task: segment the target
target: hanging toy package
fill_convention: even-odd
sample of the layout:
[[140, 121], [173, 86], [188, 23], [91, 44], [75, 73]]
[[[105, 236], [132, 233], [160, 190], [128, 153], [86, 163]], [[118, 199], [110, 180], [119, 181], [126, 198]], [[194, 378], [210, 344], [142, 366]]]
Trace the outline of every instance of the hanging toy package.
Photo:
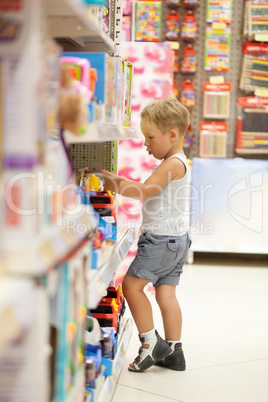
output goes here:
[[190, 148], [192, 147], [193, 139], [193, 134], [191, 126], [191, 124], [190, 124], [187, 129], [183, 140], [183, 148]]
[[172, 89], [174, 97], [177, 98], [179, 94], [177, 83], [174, 79], [173, 82]]
[[165, 38], [170, 41], [178, 41], [179, 37], [180, 27], [180, 18], [178, 12], [174, 10], [171, 10], [168, 15], [167, 17], [165, 33]]
[[174, 55], [174, 63], [173, 68], [174, 72], [178, 72], [179, 70], [179, 54], [177, 49], [173, 49]]
[[180, 19], [179, 14], [177, 11], [173, 10], [171, 10], [168, 15], [167, 18], [165, 32], [165, 38], [170, 41], [178, 41], [179, 37], [180, 27]]
[[192, 42], [196, 40], [197, 34], [197, 22], [194, 13], [191, 11], [187, 11], [184, 16], [183, 21], [182, 19], [181, 35], [181, 39], [188, 42]]
[[180, 97], [180, 101], [182, 104], [188, 108], [191, 108], [195, 106], [195, 103], [196, 95], [194, 86], [191, 80], [185, 80], [182, 85], [181, 88]]
[[180, 6], [180, 0], [166, 0], [166, 4], [168, 7], [175, 8]]
[[199, 4], [199, 0], [184, 0], [183, 2], [183, 6], [188, 9], [195, 9]]
[[192, 45], [190, 44], [188, 44], [185, 48], [183, 52], [182, 60], [181, 61], [181, 73], [188, 74], [192, 74], [196, 73], [197, 69], [197, 58], [196, 53]]

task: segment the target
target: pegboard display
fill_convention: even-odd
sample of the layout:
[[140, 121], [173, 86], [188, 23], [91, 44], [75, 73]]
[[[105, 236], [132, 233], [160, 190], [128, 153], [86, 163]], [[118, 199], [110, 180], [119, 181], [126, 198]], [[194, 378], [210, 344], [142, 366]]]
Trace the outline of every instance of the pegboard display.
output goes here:
[[69, 144], [69, 153], [73, 168], [76, 172], [80, 169], [87, 167], [91, 170], [96, 170], [103, 169], [109, 171], [117, 172], [117, 141], [108, 141], [106, 142], [83, 143], [73, 144]]
[[[226, 137], [226, 157], [231, 158], [237, 156], [235, 151], [236, 145], [237, 109], [237, 98], [244, 95], [239, 88], [239, 83], [241, 71], [243, 38], [242, 34], [244, 10], [244, 0], [233, 0], [230, 50], [230, 60], [229, 71], [225, 72], [209, 71], [205, 71], [204, 66], [205, 44], [207, 23], [206, 22], [206, 0], [200, 0], [199, 6], [194, 10], [194, 14], [197, 21], [197, 34], [196, 39], [192, 44], [195, 50], [197, 58], [197, 69], [195, 74], [184, 74], [180, 71], [174, 73], [174, 78], [177, 84], [179, 92], [184, 81], [190, 79], [194, 86], [196, 93], [196, 105], [190, 110], [191, 116], [191, 123], [193, 134], [193, 144], [191, 148], [185, 148], [185, 152], [189, 158], [200, 157], [200, 146], [199, 123], [205, 120], [203, 110], [204, 95], [203, 90], [203, 83], [209, 81], [210, 77], [222, 75], [225, 82], [230, 82], [232, 86], [232, 90], [230, 98], [230, 114], [228, 118], [221, 120], [228, 124], [228, 133]], [[166, 1], [162, 1], [162, 40], [165, 41], [165, 22], [170, 9], [166, 5]], [[180, 47], [179, 52], [179, 64], [180, 64], [184, 50], [188, 43], [179, 38]], [[182, 6], [183, 2], [181, 0], [181, 5], [176, 9], [180, 16], [180, 21], [182, 21], [187, 10]]]

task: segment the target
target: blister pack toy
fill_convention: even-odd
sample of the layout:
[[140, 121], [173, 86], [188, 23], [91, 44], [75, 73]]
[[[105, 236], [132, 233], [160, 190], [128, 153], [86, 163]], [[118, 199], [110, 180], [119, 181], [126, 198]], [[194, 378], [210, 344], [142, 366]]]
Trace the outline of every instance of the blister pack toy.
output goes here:
[[169, 7], [176, 8], [174, 7], [179, 7], [180, 5], [180, 0], [166, 0], [166, 5]]
[[186, 41], [191, 42], [195, 41], [197, 36], [197, 22], [194, 13], [191, 11], [187, 11], [184, 16], [182, 23], [181, 30], [181, 38]]
[[177, 49], [173, 49], [174, 55], [174, 63], [173, 68], [174, 72], [178, 72], [179, 70], [179, 53]]
[[191, 80], [185, 80], [182, 85], [181, 87], [180, 98], [180, 102], [188, 108], [191, 108], [195, 106], [195, 103], [196, 95], [194, 86]]
[[175, 97], [177, 98], [179, 94], [177, 82], [174, 80], [173, 79], [173, 83], [172, 88], [174, 97]]
[[192, 45], [191, 46], [190, 44], [186, 46], [183, 52], [182, 60], [181, 61], [181, 73], [190, 74], [192, 74], [196, 73], [197, 67], [197, 58], [196, 53]]
[[178, 41], [179, 37], [180, 27], [180, 18], [178, 12], [174, 10], [171, 10], [168, 15], [167, 18], [165, 32], [165, 37], [167, 40], [174, 41]]
[[183, 0], [183, 6], [188, 9], [195, 9], [199, 4], [199, 0]]
[[183, 148], [190, 148], [192, 147], [193, 139], [193, 132], [191, 126], [191, 124], [190, 124], [187, 129], [185, 135], [183, 139]]

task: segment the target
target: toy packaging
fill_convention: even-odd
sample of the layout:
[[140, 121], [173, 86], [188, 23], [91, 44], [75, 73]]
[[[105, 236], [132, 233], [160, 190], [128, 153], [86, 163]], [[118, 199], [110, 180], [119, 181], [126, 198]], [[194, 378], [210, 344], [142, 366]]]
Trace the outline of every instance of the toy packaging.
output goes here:
[[230, 24], [232, 20], [232, 0], [222, 0], [218, 1], [212, 0], [207, 0], [207, 10], [206, 21], [209, 23], [221, 23]]
[[181, 63], [181, 68], [180, 66], [181, 73], [189, 74], [193, 74], [196, 73], [197, 67], [197, 58], [196, 53], [192, 45], [190, 44], [188, 44], [185, 48], [183, 52]]
[[128, 42], [131, 41], [131, 16], [126, 16], [128, 15], [124, 16], [123, 15], [122, 24], [122, 36], [121, 40], [124, 42]]
[[[99, 53], [77, 52], [75, 53], [67, 52], [62, 54], [66, 62], [66, 57], [84, 59], [90, 63], [89, 98], [92, 101], [88, 103], [89, 115], [89, 121], [98, 121], [104, 123], [116, 124], [122, 126], [128, 127], [130, 123], [132, 79], [133, 73], [132, 64], [124, 61], [118, 57], [112, 57], [105, 53]], [[73, 73], [78, 78], [84, 80], [83, 71], [75, 66]], [[91, 93], [94, 89], [94, 95]]]
[[183, 6], [188, 9], [195, 9], [199, 4], [199, 0], [183, 0]]
[[196, 95], [194, 86], [191, 80], [185, 80], [182, 85], [181, 87], [180, 96], [180, 102], [188, 108], [191, 108], [195, 106], [195, 103]]
[[245, 3], [244, 24], [243, 35], [250, 41], [267, 42], [268, 26], [268, 1], [264, 0], [255, 1], [246, 1]]
[[125, 127], [130, 127], [131, 113], [132, 90], [133, 72], [133, 68], [132, 64], [128, 61], [124, 61], [123, 65], [124, 73], [124, 77], [123, 98], [123, 126]]
[[192, 42], [196, 40], [197, 34], [197, 22], [195, 16], [192, 11], [187, 11], [184, 16], [182, 23], [181, 32], [181, 37], [184, 41], [188, 42]]
[[188, 149], [192, 147], [193, 141], [193, 133], [192, 129], [191, 124], [190, 124], [187, 129], [185, 135], [183, 139], [183, 148], [188, 148]]
[[228, 124], [224, 122], [200, 122], [199, 128], [200, 134], [200, 157], [213, 158], [226, 157], [226, 138], [228, 130]]
[[203, 103], [203, 113], [204, 117], [209, 118], [213, 117], [214, 118], [228, 118], [230, 113], [230, 97], [232, 88], [232, 84], [229, 82], [224, 83], [214, 84], [208, 82], [204, 82], [203, 85], [204, 102]]
[[180, 0], [166, 0], [166, 5], [171, 8], [176, 8], [180, 6]]
[[237, 130], [237, 150], [250, 150], [258, 152], [267, 151], [268, 147], [268, 97], [242, 97], [238, 99], [238, 107]]
[[167, 40], [174, 41], [178, 41], [179, 37], [180, 27], [180, 19], [179, 14], [177, 11], [173, 10], [171, 10], [168, 15], [167, 17], [166, 24], [165, 33], [165, 37]]
[[98, 80], [95, 83], [95, 91], [93, 101], [94, 99], [94, 107], [89, 106], [89, 120], [94, 121], [107, 122], [112, 124], [116, 122], [116, 66], [115, 59], [105, 53], [71, 52], [63, 53], [63, 57], [77, 57], [88, 60], [91, 68], [97, 69]]
[[229, 71], [230, 57], [231, 31], [230, 27], [219, 29], [215, 29], [211, 27], [207, 27], [206, 30], [205, 48], [205, 52], [204, 67], [206, 71]]
[[148, 1], [142, 2], [138, 1], [136, 4], [135, 41], [143, 41], [160, 42], [161, 38], [161, 2], [152, 2]]
[[259, 89], [268, 89], [268, 43], [245, 43], [243, 47], [243, 59], [241, 75], [240, 82], [240, 89], [247, 91], [252, 92]]
[[123, 16], [130, 15], [132, 12], [132, 2], [127, 0], [125, 1], [123, 1]]

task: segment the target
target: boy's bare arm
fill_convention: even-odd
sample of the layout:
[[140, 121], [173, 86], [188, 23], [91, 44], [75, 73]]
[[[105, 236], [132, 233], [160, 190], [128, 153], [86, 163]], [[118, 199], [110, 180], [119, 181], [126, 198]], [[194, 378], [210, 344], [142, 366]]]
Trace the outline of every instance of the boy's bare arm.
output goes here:
[[185, 167], [183, 163], [176, 158], [172, 158], [162, 162], [151, 176], [143, 183], [139, 183], [120, 176], [118, 176], [113, 173], [102, 170], [99, 172], [103, 175], [105, 182], [105, 188], [109, 190], [127, 197], [143, 200], [151, 197], [159, 192], [167, 185], [170, 180], [177, 180], [181, 178], [185, 175]]

